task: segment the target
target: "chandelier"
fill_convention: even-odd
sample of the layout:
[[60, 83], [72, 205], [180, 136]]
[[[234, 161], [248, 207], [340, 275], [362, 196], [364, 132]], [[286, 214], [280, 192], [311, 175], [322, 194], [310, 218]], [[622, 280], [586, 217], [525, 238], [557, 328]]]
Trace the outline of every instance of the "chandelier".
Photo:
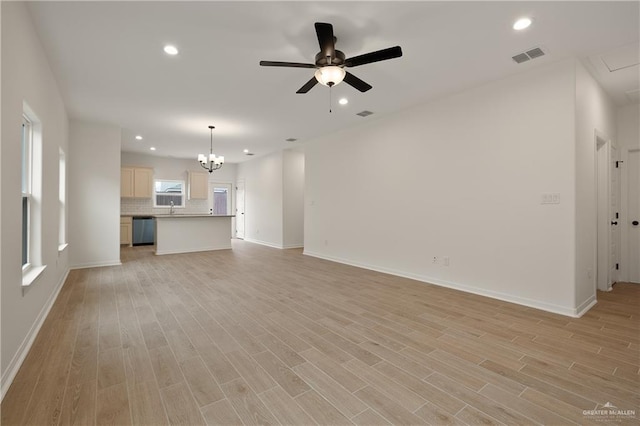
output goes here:
[[213, 154], [212, 143], [212, 135], [214, 127], [211, 125], [207, 127], [210, 129], [211, 136], [210, 141], [210, 153], [208, 157], [204, 154], [198, 154], [198, 160], [200, 164], [203, 168], [207, 170], [211, 173], [215, 170], [217, 170], [221, 168], [224, 162], [224, 156], [217, 156]]

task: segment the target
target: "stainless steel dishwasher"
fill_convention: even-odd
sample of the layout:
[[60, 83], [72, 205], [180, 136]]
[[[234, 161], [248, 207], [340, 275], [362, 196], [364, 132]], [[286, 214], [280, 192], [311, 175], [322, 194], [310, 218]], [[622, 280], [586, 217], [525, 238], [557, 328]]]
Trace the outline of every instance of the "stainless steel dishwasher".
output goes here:
[[133, 239], [132, 244], [133, 246], [146, 245], [151, 245], [155, 244], [155, 219], [152, 217], [133, 217]]

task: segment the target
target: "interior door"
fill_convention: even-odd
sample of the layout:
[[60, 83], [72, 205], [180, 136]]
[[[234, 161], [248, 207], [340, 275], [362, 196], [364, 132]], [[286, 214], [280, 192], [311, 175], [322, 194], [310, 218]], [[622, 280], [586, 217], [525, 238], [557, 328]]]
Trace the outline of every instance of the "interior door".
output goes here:
[[618, 281], [618, 268], [619, 258], [620, 236], [619, 216], [620, 208], [620, 199], [619, 195], [620, 191], [620, 169], [616, 167], [618, 157], [617, 148], [611, 143], [610, 150], [610, 155], [611, 163], [609, 168], [610, 172], [611, 184], [609, 193], [610, 205], [610, 213], [611, 223], [609, 240], [610, 246], [609, 253], [610, 257], [609, 266], [610, 270], [609, 275], [609, 286]]
[[244, 180], [238, 180], [236, 188], [236, 238], [244, 239], [245, 235], [245, 184]]
[[640, 150], [630, 150], [628, 154], [626, 169], [628, 174], [628, 212], [627, 217], [629, 221], [628, 248], [629, 255], [628, 260], [629, 281], [635, 283], [640, 283]]

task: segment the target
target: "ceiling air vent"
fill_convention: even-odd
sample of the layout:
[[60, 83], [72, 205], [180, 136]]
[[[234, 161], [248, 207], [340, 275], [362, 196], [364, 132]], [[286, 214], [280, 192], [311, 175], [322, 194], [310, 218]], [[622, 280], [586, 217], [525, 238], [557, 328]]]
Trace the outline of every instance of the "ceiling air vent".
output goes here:
[[512, 57], [515, 62], [519, 64], [545, 55], [545, 52], [541, 48], [537, 47], [522, 53], [520, 53]]
[[522, 63], [527, 61], [531, 59], [524, 53], [522, 53], [512, 57], [512, 58], [517, 64]]
[[295, 138], [288, 138], [284, 140], [288, 142], [294, 142], [298, 140]]
[[526, 52], [527, 55], [532, 59], [534, 59], [541, 56], [544, 56], [545, 53], [538, 47], [536, 48], [534, 48]]
[[373, 114], [373, 112], [366, 110], [365, 110], [355, 114], [362, 117], [366, 117]]
[[248, 152], [249, 153], [245, 153], [245, 155], [250, 156], [256, 155], [254, 153]]

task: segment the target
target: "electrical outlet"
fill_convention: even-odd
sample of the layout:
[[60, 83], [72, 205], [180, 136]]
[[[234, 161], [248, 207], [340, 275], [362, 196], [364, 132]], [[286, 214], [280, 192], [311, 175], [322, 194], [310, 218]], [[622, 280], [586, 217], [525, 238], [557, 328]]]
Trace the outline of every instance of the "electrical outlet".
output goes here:
[[432, 261], [433, 264], [437, 264], [438, 262], [438, 258], [437, 256], [433, 256]]
[[443, 265], [445, 266], [449, 266], [449, 261], [450, 263], [449, 257], [443, 257]]

